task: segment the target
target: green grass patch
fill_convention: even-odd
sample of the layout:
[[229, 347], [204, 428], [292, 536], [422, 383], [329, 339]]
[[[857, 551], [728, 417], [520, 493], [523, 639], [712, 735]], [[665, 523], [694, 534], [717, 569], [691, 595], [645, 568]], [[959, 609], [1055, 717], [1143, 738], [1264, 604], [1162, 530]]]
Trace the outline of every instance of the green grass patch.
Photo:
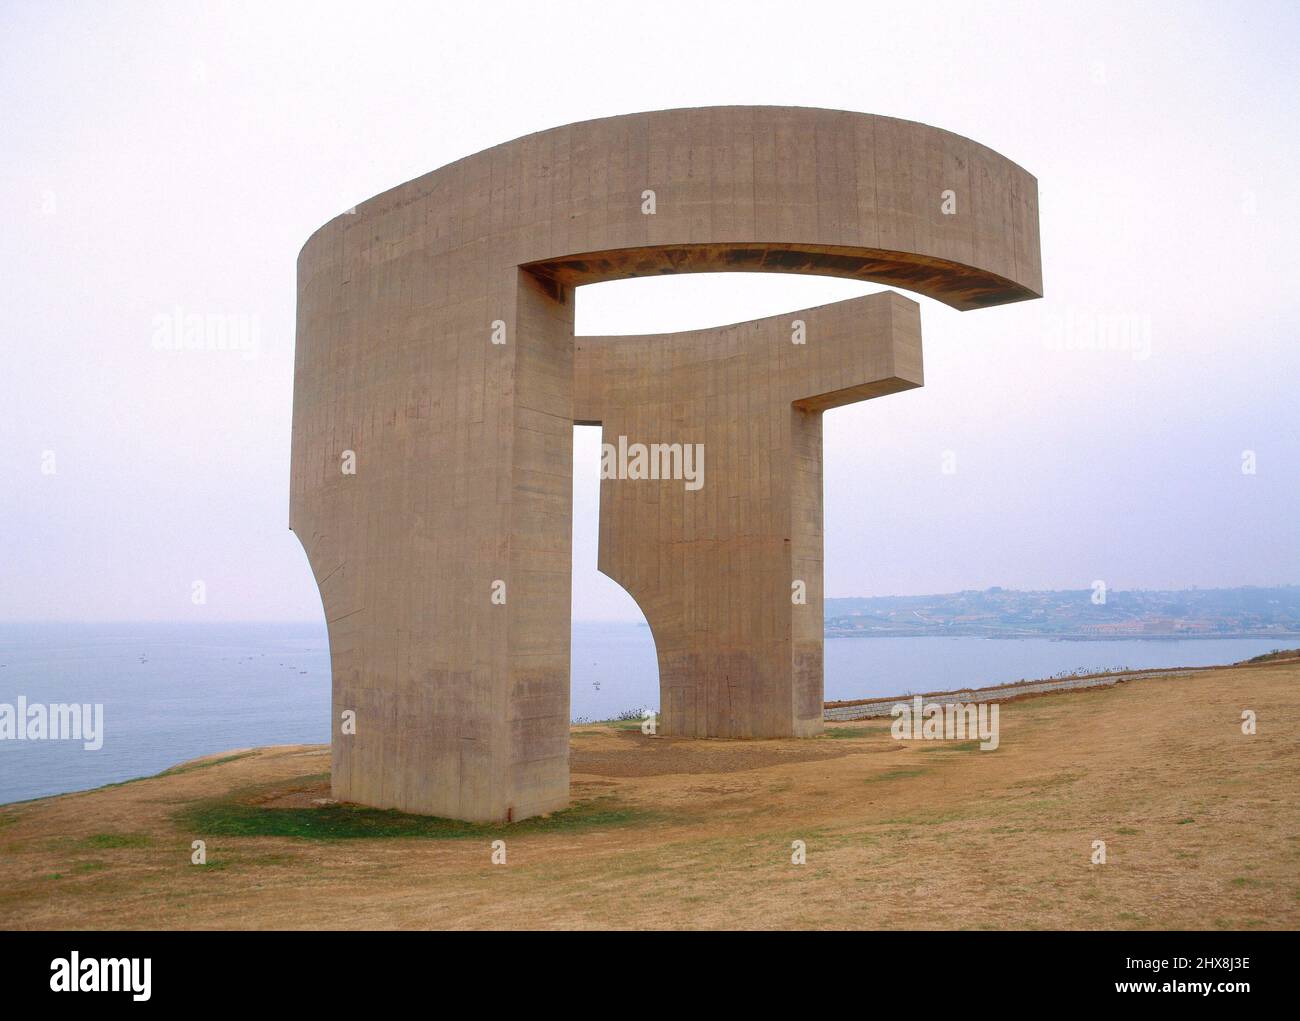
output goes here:
[[249, 837], [280, 837], [322, 841], [405, 838], [418, 839], [466, 839], [541, 833], [583, 831], [640, 824], [653, 820], [654, 814], [623, 806], [609, 796], [594, 799], [544, 817], [535, 817], [512, 824], [483, 824], [337, 803], [309, 808], [275, 808], [249, 803], [248, 790], [194, 803], [175, 815], [174, 821], [188, 831], [206, 839], [212, 836]]
[[839, 727], [835, 728], [828, 728], [823, 731], [823, 737], [835, 739], [848, 739], [866, 737], [880, 732], [883, 728], [861, 727]]
[[82, 839], [77, 842], [79, 847], [91, 849], [115, 849], [144, 847], [150, 845], [150, 839], [147, 835], [135, 834], [111, 833], [98, 833]]
[[865, 782], [872, 783], [890, 780], [909, 778], [919, 776], [927, 771], [922, 768], [900, 768], [887, 771], [877, 776], [869, 777]]

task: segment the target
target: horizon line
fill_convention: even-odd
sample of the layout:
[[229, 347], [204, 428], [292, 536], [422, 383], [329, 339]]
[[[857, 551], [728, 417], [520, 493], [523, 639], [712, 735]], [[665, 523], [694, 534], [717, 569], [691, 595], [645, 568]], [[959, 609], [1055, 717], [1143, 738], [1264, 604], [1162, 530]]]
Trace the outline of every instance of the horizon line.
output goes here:
[[[107, 625], [144, 624], [313, 625], [328, 624], [321, 618], [223, 618], [206, 620], [191, 618], [21, 618], [0, 618], [0, 625], [41, 624], [88, 624]], [[851, 599], [872, 599], [925, 598], [997, 591], [1025, 594], [1088, 592], [1088, 587], [1076, 589], [1020, 589], [999, 585], [982, 588], [968, 588], [949, 591], [914, 594], [893, 593], [872, 595], [824, 596], [823, 601]], [[1273, 584], [1262, 584], [1195, 586], [1174, 589], [1154, 588], [1111, 588], [1110, 593], [1154, 592], [1159, 593], [1178, 593], [1300, 588], [1300, 582], [1284, 582]], [[617, 617], [584, 617], [572, 616], [571, 623], [645, 623], [645, 618]]]

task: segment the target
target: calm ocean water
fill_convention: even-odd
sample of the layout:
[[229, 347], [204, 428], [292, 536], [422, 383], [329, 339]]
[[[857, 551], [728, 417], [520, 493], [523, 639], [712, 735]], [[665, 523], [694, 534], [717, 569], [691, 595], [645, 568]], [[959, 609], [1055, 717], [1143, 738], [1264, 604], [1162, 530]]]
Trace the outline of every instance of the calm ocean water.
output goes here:
[[[78, 741], [0, 741], [0, 803], [77, 790], [151, 774], [188, 759], [241, 747], [288, 743], [325, 743], [329, 737], [329, 655], [323, 624], [132, 624], [126, 625], [0, 624], [0, 703], [15, 704], [21, 694], [31, 703], [103, 703], [105, 738], [101, 749], [87, 752]], [[992, 684], [1083, 669], [1210, 665], [1240, 660], [1279, 647], [1279, 640], [1243, 639], [1061, 642], [1044, 639], [994, 640], [971, 638], [839, 638], [826, 640], [826, 697], [833, 700]], [[604, 720], [624, 710], [658, 707], [657, 668], [649, 629], [641, 625], [577, 623], [573, 631], [571, 716]]]

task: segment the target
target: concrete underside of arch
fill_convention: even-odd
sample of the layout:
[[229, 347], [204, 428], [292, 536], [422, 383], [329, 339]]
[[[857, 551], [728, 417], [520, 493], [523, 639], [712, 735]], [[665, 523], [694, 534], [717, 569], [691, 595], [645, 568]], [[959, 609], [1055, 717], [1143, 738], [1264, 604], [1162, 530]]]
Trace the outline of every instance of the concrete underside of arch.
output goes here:
[[911, 122], [829, 110], [731, 107], [631, 115], [556, 128], [479, 153], [371, 199], [316, 231], [300, 254], [290, 517], [322, 592], [333, 661], [332, 791], [339, 800], [472, 820], [516, 820], [563, 807], [568, 799], [572, 423], [601, 421], [607, 443], [703, 445], [701, 485], [682, 478], [613, 478], [602, 481], [600, 567], [634, 594], [654, 629], [660, 659], [663, 723], [669, 733], [729, 737], [812, 735], [821, 728], [821, 411], [922, 384], [918, 307], [890, 292], [736, 326], [655, 337], [574, 338], [573, 288], [586, 282], [653, 273], [737, 269], [835, 275], [900, 285], [965, 310], [1040, 295], [1036, 181], [999, 155], [962, 137]]

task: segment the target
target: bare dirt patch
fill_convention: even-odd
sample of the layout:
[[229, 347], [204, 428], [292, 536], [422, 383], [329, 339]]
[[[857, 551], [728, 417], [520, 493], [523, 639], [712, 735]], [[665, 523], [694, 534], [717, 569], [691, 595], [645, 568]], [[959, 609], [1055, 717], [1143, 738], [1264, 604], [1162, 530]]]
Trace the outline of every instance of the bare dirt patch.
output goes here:
[[610, 728], [593, 734], [593, 739], [572, 744], [570, 767], [573, 774], [607, 777], [643, 777], [679, 774], [728, 773], [837, 758], [851, 753], [852, 749], [827, 745], [821, 741], [787, 740], [759, 740], [751, 741], [703, 740], [643, 735], [639, 730], [631, 731]]

